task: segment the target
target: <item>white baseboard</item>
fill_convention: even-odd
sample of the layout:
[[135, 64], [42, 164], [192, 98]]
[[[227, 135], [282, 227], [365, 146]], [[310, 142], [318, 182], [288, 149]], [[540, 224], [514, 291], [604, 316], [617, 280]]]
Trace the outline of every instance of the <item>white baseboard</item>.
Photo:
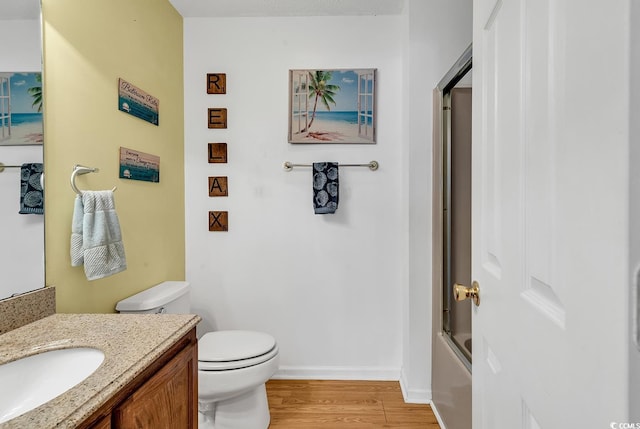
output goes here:
[[387, 381], [399, 381], [400, 369], [396, 368], [366, 367], [345, 367], [323, 366], [317, 367], [295, 366], [281, 366], [272, 378], [275, 379], [298, 379], [339, 380], [364, 380]]
[[431, 401], [430, 404], [432, 410], [441, 429], [446, 429], [446, 427], [440, 415], [439, 414], [434, 402]]
[[400, 385], [404, 400], [407, 403], [426, 404], [430, 404], [432, 399], [432, 393], [430, 389], [408, 389], [409, 384], [406, 378], [405, 370], [402, 370], [400, 377]]

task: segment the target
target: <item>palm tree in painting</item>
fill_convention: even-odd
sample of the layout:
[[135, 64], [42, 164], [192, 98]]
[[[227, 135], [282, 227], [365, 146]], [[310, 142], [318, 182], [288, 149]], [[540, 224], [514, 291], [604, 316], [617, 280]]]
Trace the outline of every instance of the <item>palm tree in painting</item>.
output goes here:
[[315, 118], [317, 109], [318, 101], [319, 101], [325, 106], [328, 111], [330, 111], [329, 103], [336, 104], [335, 100], [333, 98], [340, 89], [339, 85], [328, 84], [332, 77], [332, 71], [324, 71], [318, 70], [313, 73], [309, 71], [309, 76], [310, 80], [308, 85], [309, 89], [309, 98], [315, 97], [311, 120], [306, 129], [301, 131], [305, 131], [310, 128]]
[[[37, 112], [41, 112], [43, 103], [42, 102], [42, 85], [38, 86], [35, 86], [27, 89], [27, 92], [32, 96], [34, 100], [31, 107], [37, 107]], [[35, 78], [37, 82], [41, 82], [41, 75], [42, 74], [38, 73]]]

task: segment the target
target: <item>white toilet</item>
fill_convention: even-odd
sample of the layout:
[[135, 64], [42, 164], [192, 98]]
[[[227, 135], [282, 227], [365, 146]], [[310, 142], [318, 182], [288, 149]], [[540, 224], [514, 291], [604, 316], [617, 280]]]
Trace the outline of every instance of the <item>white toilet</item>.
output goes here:
[[[208, 332], [198, 340], [198, 375], [199, 429], [268, 429], [270, 418], [265, 383], [277, 370], [279, 361], [278, 347], [274, 338], [266, 333], [236, 330]], [[167, 281], [116, 303], [116, 310], [121, 313], [151, 313], [186, 314], [190, 313], [190, 284], [183, 281]]]

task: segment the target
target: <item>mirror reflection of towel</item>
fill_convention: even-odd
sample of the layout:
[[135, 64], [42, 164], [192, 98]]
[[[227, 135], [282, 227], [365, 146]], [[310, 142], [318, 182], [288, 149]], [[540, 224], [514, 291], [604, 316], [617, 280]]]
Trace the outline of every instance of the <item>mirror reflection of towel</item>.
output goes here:
[[338, 162], [319, 162], [313, 164], [312, 172], [313, 176], [313, 201], [315, 214], [334, 214], [338, 207], [339, 195], [339, 183]]
[[19, 214], [44, 214], [44, 196], [41, 178], [43, 171], [43, 163], [26, 163], [21, 165], [20, 196], [20, 207]]

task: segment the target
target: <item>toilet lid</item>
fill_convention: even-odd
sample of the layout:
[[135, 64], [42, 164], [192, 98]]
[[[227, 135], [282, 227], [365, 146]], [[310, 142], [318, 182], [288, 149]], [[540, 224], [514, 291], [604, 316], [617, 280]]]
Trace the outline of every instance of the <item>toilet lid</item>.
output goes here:
[[217, 331], [206, 333], [198, 342], [198, 360], [202, 362], [228, 362], [248, 359], [263, 355], [275, 348], [276, 342], [274, 338], [266, 333], [250, 331], [232, 330], [225, 331]]
[[232, 361], [222, 361], [218, 362], [208, 361], [198, 361], [198, 371], [227, 371], [241, 369], [259, 365], [276, 358], [278, 355], [278, 348], [277, 345], [268, 352], [259, 356], [251, 358]]

